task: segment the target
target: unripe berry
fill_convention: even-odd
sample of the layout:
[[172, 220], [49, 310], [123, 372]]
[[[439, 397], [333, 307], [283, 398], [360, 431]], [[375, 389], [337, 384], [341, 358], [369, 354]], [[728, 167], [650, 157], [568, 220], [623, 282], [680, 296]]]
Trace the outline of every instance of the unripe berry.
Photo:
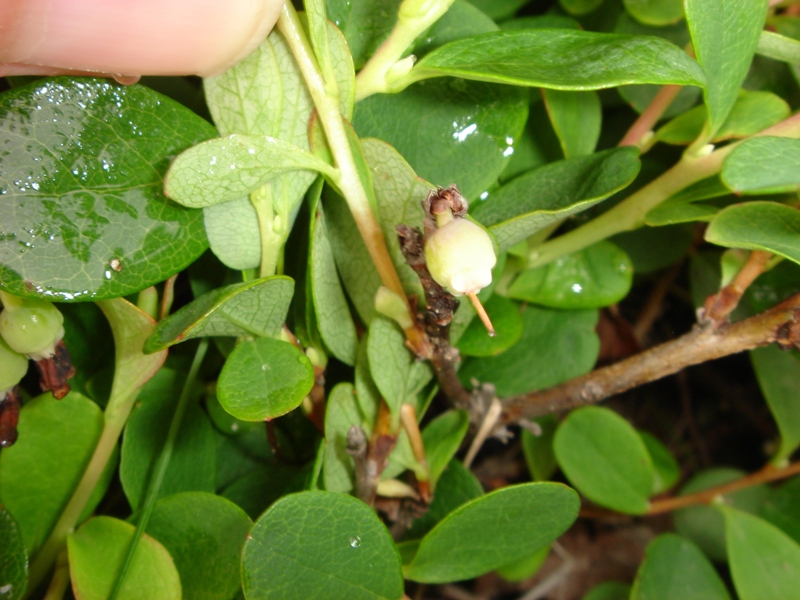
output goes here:
[[1, 403], [7, 391], [17, 385], [27, 372], [28, 368], [28, 359], [24, 356], [12, 350], [4, 340], [0, 337], [0, 401]]
[[50, 302], [38, 299], [20, 299], [3, 293], [4, 308], [0, 315], [0, 333], [10, 348], [19, 353], [27, 355], [34, 360], [38, 360], [52, 356], [54, 352], [54, 347], [63, 336], [63, 316], [57, 308]]
[[497, 262], [491, 238], [486, 231], [466, 218], [455, 218], [437, 230], [428, 240], [425, 246], [425, 256], [428, 268], [433, 279], [453, 295], [475, 294], [492, 282], [492, 269]]

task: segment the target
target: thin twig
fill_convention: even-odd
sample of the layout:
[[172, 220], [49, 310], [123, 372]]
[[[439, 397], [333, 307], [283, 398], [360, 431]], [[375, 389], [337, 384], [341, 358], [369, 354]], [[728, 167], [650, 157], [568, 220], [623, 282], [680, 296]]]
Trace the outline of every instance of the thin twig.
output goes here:
[[729, 284], [725, 286], [716, 294], [711, 296], [706, 300], [701, 320], [705, 320], [715, 325], [725, 322], [738, 305], [744, 292], [763, 271], [773, 255], [768, 252], [755, 250], [750, 253], [748, 259]]
[[692, 331], [676, 339], [614, 364], [599, 369], [552, 388], [506, 399], [500, 423], [505, 424], [595, 403], [643, 384], [660, 379], [690, 366], [773, 343], [785, 348], [800, 346], [800, 293], [762, 314], [731, 324], [724, 324], [715, 328], [709, 324], [696, 326]]
[[681, 86], [677, 85], [665, 85], [659, 91], [645, 110], [640, 115], [626, 133], [622, 140], [619, 142], [618, 146], [642, 146], [648, 134], [652, 132], [656, 124], [661, 117], [681, 90]]
[[493, 398], [479, 429], [472, 443], [464, 460], [464, 466], [468, 469], [485, 441], [492, 433], [502, 412], [502, 406], [500, 402], [497, 398]]

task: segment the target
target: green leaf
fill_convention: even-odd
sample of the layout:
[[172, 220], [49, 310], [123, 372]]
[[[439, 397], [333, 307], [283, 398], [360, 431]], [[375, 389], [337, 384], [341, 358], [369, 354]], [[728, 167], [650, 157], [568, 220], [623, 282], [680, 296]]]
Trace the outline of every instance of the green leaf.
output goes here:
[[570, 482], [580, 491], [596, 504], [629, 514], [642, 514], [647, 511], [653, 487], [654, 471], [651, 458], [640, 436], [627, 421], [609, 409], [590, 406], [573, 411], [561, 424], [556, 432], [553, 443], [556, 459]]
[[495, 21], [501, 21], [512, 17], [517, 11], [521, 7], [526, 4], [528, 0], [470, 0], [470, 3], [479, 9], [488, 16]]
[[[172, 370], [163, 369], [142, 388], [137, 403], [126, 425], [122, 446], [119, 476], [128, 501], [134, 511], [142, 507], [155, 464], [162, 450], [183, 383], [183, 377]], [[178, 492], [193, 491], [213, 492], [215, 488], [215, 443], [211, 426], [206, 415], [196, 402], [188, 405], [158, 496], [162, 498]]]
[[19, 438], [16, 443], [0, 452], [0, 503], [11, 512], [18, 524], [29, 555], [35, 554], [47, 537], [73, 493], [93, 453], [103, 427], [103, 416], [97, 404], [73, 391], [58, 402], [49, 392], [22, 406], [18, 426]]
[[633, 16], [637, 21], [650, 25], [657, 26], [661, 26], [674, 23], [682, 19], [684, 15], [683, 10], [683, 3], [679, 0], [623, 0], [625, 8], [629, 14]]
[[[785, 119], [791, 112], [789, 105], [780, 97], [770, 92], [741, 90], [728, 116], [715, 135], [710, 141], [714, 143], [733, 138], [739, 138], [751, 136]], [[705, 106], [698, 106], [672, 120], [657, 131], [654, 139], [672, 144], [689, 144], [700, 135], [707, 118], [707, 110]]]
[[750, 350], [750, 357], [761, 389], [780, 432], [780, 447], [773, 457], [772, 462], [778, 464], [788, 459], [800, 444], [800, 406], [797, 401], [797, 391], [800, 387], [800, 361], [795, 354], [782, 351], [776, 345]]
[[377, 48], [385, 41], [395, 24], [400, 0], [385, 0], [377, 5], [371, 0], [326, 0], [328, 19], [340, 28], [345, 37], [357, 69], [361, 68], [368, 58], [372, 56]]
[[304, 492], [286, 496], [276, 503], [256, 522], [245, 545], [242, 560], [242, 578], [245, 595], [250, 600], [273, 598], [305, 600], [312, 598], [346, 598], [354, 600], [399, 600], [403, 594], [403, 582], [399, 556], [387, 529], [370, 507], [353, 497], [331, 492]]
[[730, 153], [723, 163], [721, 179], [731, 191], [739, 193], [768, 193], [796, 191], [800, 186], [800, 140], [782, 137], [764, 136], [745, 140]]
[[576, 492], [560, 483], [530, 483], [506, 487], [460, 506], [441, 521], [424, 537], [413, 561], [405, 569], [406, 578], [424, 583], [439, 583], [469, 579], [512, 562], [526, 557], [547, 546], [565, 531], [578, 515], [579, 501]]
[[466, 0], [455, 0], [445, 14], [441, 17], [425, 32], [418, 37], [413, 46], [413, 54], [417, 56], [423, 56], [433, 50], [451, 41], [466, 37], [499, 29], [495, 23], [487, 14]]
[[631, 588], [628, 584], [614, 581], [607, 581], [597, 585], [584, 596], [581, 600], [629, 600]]
[[720, 208], [715, 204], [707, 203], [701, 201], [727, 196], [735, 202], [739, 202], [731, 194], [716, 175], [699, 181], [687, 187], [658, 205], [646, 214], [645, 223], [651, 227], [655, 227], [679, 223], [698, 221], [710, 221]]
[[664, 533], [647, 545], [646, 556], [638, 571], [630, 596], [630, 600], [730, 600], [730, 596], [724, 584], [711, 563], [693, 543], [672, 533]]
[[312, 241], [310, 251], [310, 285], [317, 325], [324, 344], [336, 358], [349, 365], [354, 365], [357, 347], [356, 329], [339, 280], [329, 239], [325, 215], [319, 206], [313, 222]]
[[417, 362], [405, 345], [405, 337], [394, 322], [384, 317], [376, 317], [371, 321], [367, 341], [367, 352], [372, 378], [376, 386], [395, 418], [399, 418], [399, 412], [402, 404], [408, 403], [417, 408], [417, 395], [433, 376], [430, 364], [423, 362]]
[[516, 303], [496, 294], [492, 296], [483, 304], [494, 326], [496, 334], [493, 338], [488, 335], [485, 326], [477, 319], [473, 319], [470, 324], [458, 340], [458, 349], [463, 356], [493, 356], [505, 351], [519, 341], [523, 331], [523, 321], [520, 315], [520, 308]]
[[686, 0], [684, 8], [697, 60], [708, 78], [704, 93], [709, 118], [706, 135], [709, 140], [713, 137], [725, 121], [735, 102], [740, 88], [746, 76], [763, 28], [767, 10], [767, 2], [760, 0], [728, 0], [724, 2], [709, 2], [705, 0]]
[[434, 490], [440, 477], [458, 450], [467, 432], [469, 425], [469, 416], [465, 410], [450, 410], [433, 419], [422, 431], [422, 437], [428, 465], [431, 486]]
[[20, 296], [41, 296], [64, 301], [111, 298], [137, 292], [183, 269], [200, 255], [206, 246], [200, 212], [173, 205], [162, 196], [162, 179], [170, 156], [214, 134], [213, 128], [186, 108], [142, 86], [120, 86], [101, 79], [56, 78], [6, 92], [0, 98], [0, 146], [3, 157], [0, 167], [0, 223], [4, 224], [0, 242], [0, 279], [3, 289]]
[[425, 514], [414, 520], [411, 526], [405, 534], [403, 540], [418, 540], [425, 536], [436, 524], [458, 507], [474, 499], [481, 497], [484, 493], [482, 486], [475, 476], [456, 459], [452, 459], [438, 480], [432, 502]]
[[594, 152], [599, 138], [602, 119], [602, 114], [599, 96], [593, 92], [564, 91], [553, 89], [543, 89], [542, 93], [544, 101], [554, 129], [558, 137], [565, 158], [571, 158], [588, 155]]
[[580, 251], [564, 256], [547, 265], [524, 271], [516, 278], [508, 290], [508, 295], [514, 298], [556, 308], [572, 309], [597, 308], [617, 303], [627, 295], [631, 288], [633, 276], [633, 266], [629, 257], [620, 249], [609, 241], [602, 241]]
[[706, 231], [706, 240], [719, 246], [768, 251], [800, 264], [800, 211], [790, 206], [766, 201], [755, 201], [736, 205], [723, 209], [712, 221]]
[[[400, 93], [373, 95], [358, 103], [354, 115], [354, 126], [361, 137], [376, 137], [392, 145], [421, 178], [441, 186], [457, 183], [464, 197], [471, 200], [490, 187], [505, 167], [513, 150], [513, 144], [522, 132], [528, 112], [528, 95], [523, 90], [506, 86], [496, 86], [458, 80], [427, 82], [409, 88]], [[380, 185], [380, 180], [374, 176], [375, 185]], [[424, 195], [416, 201], [424, 200]]]
[[354, 393], [353, 385], [349, 383], [340, 383], [328, 394], [325, 419], [325, 459], [323, 469], [324, 485], [326, 490], [335, 492], [348, 493], [353, 489], [354, 475], [353, 459], [347, 451], [347, 434], [352, 426], [357, 426], [362, 428], [367, 436], [371, 436], [372, 428], [372, 423], [367, 422], [361, 412]]
[[226, 137], [212, 139], [197, 145], [181, 153], [171, 165], [165, 180], [164, 189], [167, 196], [187, 207], [200, 208], [239, 198], [252, 192], [284, 172], [301, 170], [318, 171], [336, 179], [337, 171], [325, 162], [294, 144], [270, 136], [234, 134]]
[[[697, 505], [676, 511], [672, 517], [677, 532], [695, 543], [707, 556], [716, 561], [726, 561], [725, 523], [722, 516], [716, 508], [704, 505]], [[697, 474], [681, 489], [680, 496], [698, 492], [708, 488], [727, 483], [745, 476], [743, 471], [730, 468], [715, 468]], [[726, 505], [754, 513], [758, 512], [768, 493], [766, 486], [758, 485], [725, 495], [722, 499]]]
[[540, 569], [550, 553], [550, 547], [545, 547], [530, 556], [503, 566], [497, 569], [497, 574], [507, 581], [512, 582], [521, 582], [531, 577]]
[[669, 226], [641, 228], [615, 235], [609, 240], [621, 248], [632, 260], [634, 273], [640, 275], [653, 272], [670, 266], [689, 252], [694, 242], [694, 226], [685, 224], [678, 224]]
[[800, 41], [771, 31], [765, 30], [761, 32], [756, 51], [760, 55], [777, 60], [795, 64], [800, 64]]
[[521, 175], [492, 193], [484, 203], [473, 205], [472, 215], [495, 234], [502, 252], [547, 226], [589, 208], [630, 184], [639, 172], [640, 164], [637, 149], [626, 147], [599, 152], [592, 155], [555, 162]]
[[155, 330], [145, 345], [145, 352], [154, 352], [193, 338], [209, 336], [278, 336], [285, 321], [294, 290], [294, 280], [285, 276], [274, 276], [215, 289], [205, 294], [159, 322]]
[[[99, 516], [89, 520], [67, 539], [70, 573], [74, 594], [83, 600], [104, 600], [108, 597], [115, 583], [117, 574], [123, 562], [135, 530], [132, 525], [111, 517]], [[133, 600], [141, 598], [157, 598], [165, 600], [181, 600], [181, 585], [178, 572], [167, 550], [156, 540], [145, 534], [141, 538], [117, 596], [118, 600]]]
[[759, 516], [779, 528], [796, 542], [800, 544], [800, 478], [793, 477], [779, 487], [771, 489], [763, 505]]
[[201, 600], [230, 600], [241, 587], [239, 568], [241, 551], [252, 524], [250, 518], [238, 507], [229, 501], [217, 496], [200, 492], [188, 492], [161, 499], [155, 504], [145, 532], [160, 542], [171, 555], [180, 578], [183, 597]]
[[496, 356], [481, 358], [471, 358], [465, 361], [459, 372], [459, 377], [466, 386], [474, 378], [481, 382], [494, 383], [498, 396], [502, 397], [525, 393], [535, 389], [544, 389], [588, 372], [594, 365], [599, 349], [598, 337], [594, 330], [598, 316], [596, 310], [566, 311], [528, 306], [522, 314], [524, 328], [520, 340], [508, 350]]
[[245, 511], [251, 519], [257, 519], [268, 507], [285, 494], [292, 490], [292, 486], [301, 471], [296, 467], [276, 462], [268, 465], [258, 467], [237, 479], [222, 491], [221, 496], [233, 502]]
[[526, 463], [534, 481], [545, 481], [551, 478], [556, 469], [557, 465], [553, 449], [553, 438], [559, 422], [558, 418], [554, 415], [547, 415], [534, 420], [541, 430], [538, 436], [527, 429], [522, 429], [521, 436], [521, 443]]
[[800, 587], [800, 546], [784, 533], [764, 520], [744, 512], [728, 507], [719, 507], [725, 518], [725, 526], [729, 563], [734, 584], [740, 600], [759, 600], [765, 598], [793, 598]]
[[256, 211], [248, 196], [243, 197], [203, 208], [204, 224], [210, 247], [214, 254], [224, 264], [231, 269], [242, 270], [259, 267], [261, 259], [260, 247], [261, 243], [261, 235]]
[[560, 6], [569, 14], [577, 16], [585, 15], [594, 11], [603, 3], [603, 0], [559, 0]]
[[402, 84], [445, 75], [475, 80], [516, 85], [581, 91], [607, 88], [625, 84], [673, 84], [703, 86], [706, 80], [701, 68], [679, 48], [663, 39], [652, 36], [635, 36], [564, 29], [543, 29], [539, 30], [517, 30], [488, 33], [451, 42], [424, 57], [412, 70]]
[[654, 470], [654, 482], [652, 494], [659, 494], [667, 490], [677, 483], [681, 474], [679, 465], [669, 450], [654, 436], [646, 432], [638, 431], [639, 434], [651, 458]]
[[0, 506], [0, 591], [3, 595], [3, 600], [19, 600], [26, 591], [28, 575], [28, 557], [25, 545], [19, 526], [9, 511], [4, 507]]
[[218, 398], [224, 409], [237, 418], [247, 421], [258, 421], [278, 417], [296, 408], [312, 388], [314, 381], [313, 369], [309, 360], [299, 349], [287, 342], [271, 338], [260, 338], [239, 343], [228, 358], [218, 380]]

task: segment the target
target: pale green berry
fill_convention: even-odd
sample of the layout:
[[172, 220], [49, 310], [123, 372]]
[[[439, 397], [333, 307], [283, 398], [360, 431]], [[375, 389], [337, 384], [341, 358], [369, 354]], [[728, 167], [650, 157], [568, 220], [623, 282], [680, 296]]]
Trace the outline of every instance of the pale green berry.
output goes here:
[[0, 400], [5, 396], [5, 392], [17, 385], [21, 379], [25, 376], [28, 368], [28, 358], [12, 350], [4, 340], [0, 336]]
[[428, 240], [425, 247], [425, 256], [429, 271], [434, 280], [454, 295], [475, 294], [492, 282], [492, 269], [497, 262], [491, 238], [486, 231], [466, 218], [455, 218], [436, 231]]
[[0, 334], [5, 340], [10, 348], [19, 353], [27, 355], [35, 360], [53, 356], [55, 344], [63, 337], [63, 316], [57, 308], [50, 302], [38, 299], [23, 299], [12, 304], [7, 302], [4, 309], [0, 314]]

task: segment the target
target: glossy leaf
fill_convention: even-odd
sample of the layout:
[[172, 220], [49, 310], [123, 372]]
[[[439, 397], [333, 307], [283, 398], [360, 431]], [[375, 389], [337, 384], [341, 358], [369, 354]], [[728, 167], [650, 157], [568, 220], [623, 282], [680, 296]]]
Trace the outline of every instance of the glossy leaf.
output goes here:
[[55, 400], [50, 393], [43, 394], [22, 407], [18, 424], [19, 438], [17, 442], [0, 453], [0, 503], [12, 513], [19, 526], [28, 554], [33, 555], [45, 541], [75, 489], [92, 454], [103, 427], [103, 416], [97, 404], [73, 391], [60, 401]]
[[505, 250], [551, 224], [587, 209], [630, 184], [638, 173], [640, 166], [637, 149], [628, 147], [599, 152], [592, 155], [552, 163], [534, 170], [514, 179], [491, 194], [484, 203], [473, 205], [472, 215], [494, 233], [497, 238], [500, 249]]
[[800, 587], [800, 545], [774, 526], [756, 516], [728, 507], [721, 507], [725, 520], [725, 528], [729, 563], [734, 584], [740, 600], [754, 600], [766, 598], [793, 598]]
[[416, 361], [405, 345], [405, 337], [393, 321], [382, 317], [373, 319], [370, 325], [367, 341], [367, 351], [372, 379], [395, 417], [399, 418], [401, 404], [409, 403], [417, 408], [417, 395], [432, 377], [432, 370], [427, 363]]
[[599, 407], [585, 407], [574, 411], [563, 421], [556, 432], [553, 443], [556, 459], [570, 482], [593, 502], [618, 511], [630, 514], [643, 514], [647, 510], [653, 487], [654, 472], [651, 458], [640, 436], [630, 424], [612, 410]]
[[711, 222], [706, 232], [706, 238], [709, 242], [726, 247], [742, 248], [768, 251], [800, 264], [800, 211], [790, 206], [767, 201], [754, 201], [729, 207], [719, 213]]
[[715, 135], [730, 113], [749, 68], [763, 27], [767, 9], [767, 2], [747, 0], [731, 0], [723, 3], [700, 0], [686, 0], [684, 8], [697, 60], [708, 78], [704, 93], [709, 119], [706, 135], [709, 140]]
[[221, 497], [199, 492], [188, 492], [161, 499], [155, 505], [145, 532], [159, 541], [170, 554], [179, 573], [183, 597], [201, 600], [230, 600], [241, 587], [239, 568], [241, 551], [252, 524], [251, 520], [239, 507]]
[[403, 594], [403, 582], [399, 557], [387, 529], [372, 510], [362, 502], [347, 495], [329, 492], [304, 492], [287, 496], [277, 502], [256, 522], [245, 545], [242, 560], [242, 580], [246, 598], [256, 600], [275, 597], [284, 600], [307, 600], [315, 598], [346, 598], [354, 600], [400, 600]]
[[761, 509], [759, 516], [779, 528], [800, 545], [800, 478], [795, 477], [790, 479], [776, 488], [771, 489]]
[[601, 106], [599, 96], [593, 92], [564, 91], [552, 89], [543, 89], [542, 93], [545, 104], [554, 129], [558, 137], [565, 158], [571, 158], [593, 154], [599, 138], [602, 118]]
[[531, 483], [506, 487], [460, 506], [441, 521], [424, 537], [413, 560], [405, 569], [405, 576], [412, 580], [427, 583], [449, 582], [472, 578], [491, 570], [528, 556], [548, 545], [564, 532], [577, 516], [579, 501], [577, 494], [566, 486], [556, 483]]
[[438, 416], [425, 427], [422, 432], [422, 437], [428, 465], [431, 487], [435, 489], [441, 475], [460, 447], [469, 427], [469, 416], [465, 410], [450, 410]]
[[0, 243], [0, 279], [3, 289], [20, 296], [42, 296], [62, 301], [111, 298], [139, 291], [181, 270], [198, 257], [207, 246], [200, 213], [170, 204], [162, 194], [162, 180], [170, 156], [214, 134], [213, 128], [189, 110], [143, 86], [119, 86], [101, 79], [49, 79], [4, 93], [0, 102], [0, 145], [3, 157], [0, 163], [0, 221], [4, 224]]
[[355, 361], [357, 342], [355, 326], [339, 280], [328, 235], [328, 227], [324, 213], [319, 208], [314, 222], [310, 255], [310, 280], [314, 309], [319, 332], [325, 345], [336, 358], [349, 365], [353, 365]]
[[388, 36], [396, 21], [400, 0], [390, 0], [376, 4], [370, 0], [328, 0], [326, 4], [329, 19], [342, 31], [352, 54], [356, 69], [360, 69], [368, 59]]
[[319, 171], [335, 178], [335, 169], [309, 152], [291, 143], [270, 136], [233, 134], [226, 137], [212, 139], [197, 145], [179, 155], [172, 164], [166, 176], [164, 187], [166, 194], [178, 203], [191, 208], [200, 208], [239, 198], [252, 192], [282, 173], [300, 170]]
[[499, 397], [511, 396], [549, 387], [588, 372], [594, 365], [599, 348], [598, 338], [594, 330], [598, 318], [596, 310], [566, 311], [528, 306], [522, 314], [524, 327], [520, 341], [506, 351], [496, 356], [481, 358], [471, 358], [465, 361], [459, 372], [459, 377], [466, 386], [474, 378], [481, 382], [494, 383]]
[[654, 482], [652, 494], [659, 494], [667, 490], [677, 483], [681, 475], [680, 468], [676, 460], [667, 448], [654, 436], [646, 432], [639, 431], [639, 434], [643, 441], [651, 458], [654, 470]]
[[750, 350], [750, 357], [761, 389], [780, 432], [780, 447], [771, 460], [775, 463], [779, 463], [789, 458], [794, 451], [800, 444], [800, 406], [797, 401], [797, 391], [800, 387], [800, 361], [795, 354], [782, 351], [776, 345]]
[[638, 21], [649, 25], [658, 26], [666, 25], [677, 22], [683, 18], [683, 3], [679, 0], [624, 0], [624, 4], [626, 11]]
[[192, 338], [210, 336], [277, 336], [285, 321], [294, 289], [294, 283], [291, 278], [284, 276], [274, 276], [214, 289], [159, 322], [158, 326], [145, 345], [145, 352], [154, 352]]
[[[773, 93], [762, 91], [747, 91], [741, 90], [728, 116], [711, 141], [715, 143], [727, 139], [751, 136], [785, 119], [791, 112], [789, 105], [781, 98]], [[672, 120], [657, 131], [654, 139], [672, 144], [689, 144], [701, 134], [703, 126], [707, 118], [707, 109], [703, 106], [697, 106]]]
[[547, 415], [534, 420], [540, 429], [540, 433], [536, 435], [527, 429], [522, 429], [521, 436], [521, 443], [526, 463], [534, 481], [545, 481], [550, 479], [557, 467], [556, 461], [553, 449], [553, 438], [559, 422], [558, 418], [554, 415]]
[[[74, 593], [77, 597], [87, 600], [103, 600], [108, 597], [115, 583], [117, 574], [123, 562], [135, 530], [132, 525], [111, 517], [99, 516], [88, 521], [67, 539], [70, 573]], [[167, 550], [156, 540], [145, 534], [141, 538], [117, 596], [118, 600], [133, 600], [139, 598], [157, 598], [165, 600], [181, 600], [181, 585], [178, 572]]]
[[601, 89], [626, 84], [674, 84], [703, 86], [706, 78], [698, 65], [679, 48], [660, 38], [645, 36], [633, 36], [564, 29], [544, 29], [540, 30], [517, 30], [488, 33], [451, 42], [434, 51], [417, 63], [403, 83], [447, 75], [454, 77], [508, 84], [569, 90], [584, 90]]
[[260, 338], [239, 343], [228, 358], [218, 380], [218, 398], [224, 409], [237, 418], [247, 421], [256, 421], [278, 417], [296, 408], [312, 388], [314, 380], [313, 369], [309, 360], [299, 349], [287, 342], [271, 338]]
[[496, 335], [492, 337], [488, 335], [485, 327], [479, 319], [473, 319], [470, 324], [458, 340], [457, 346], [461, 354], [465, 356], [491, 356], [496, 355], [506, 350], [518, 342], [523, 331], [523, 321], [520, 315], [520, 308], [516, 303], [496, 294], [490, 297], [483, 305], [489, 316], [495, 329]]
[[629, 257], [611, 242], [603, 241], [575, 253], [563, 256], [544, 266], [524, 271], [517, 277], [509, 288], [508, 295], [514, 298], [556, 308], [572, 309], [597, 308], [615, 304], [626, 296], [630, 290], [633, 278], [633, 266]]
[[[128, 501], [134, 511], [142, 507], [156, 463], [162, 451], [183, 384], [183, 376], [169, 369], [162, 369], [140, 392], [137, 403], [126, 425], [122, 446], [119, 476]], [[162, 498], [179, 492], [196, 491], [215, 492], [215, 442], [211, 426], [205, 413], [195, 401], [188, 405], [157, 498]]]
[[[676, 511], [673, 516], [675, 527], [678, 533], [694, 542], [707, 556], [716, 561], [723, 561], [727, 560], [724, 519], [716, 508], [704, 505], [697, 505]], [[744, 477], [747, 473], [731, 468], [714, 468], [695, 475], [680, 491], [680, 495], [690, 494]], [[722, 497], [726, 505], [757, 514], [768, 493], [766, 486], [759, 485], [728, 494]]]
[[22, 597], [26, 590], [28, 575], [28, 556], [25, 545], [19, 526], [9, 511], [4, 507], [0, 507], [0, 592], [4, 600], [18, 600]]
[[[456, 183], [467, 200], [475, 198], [493, 184], [508, 162], [515, 141], [521, 133], [527, 117], [528, 95], [522, 90], [508, 86], [496, 86], [456, 79], [421, 83], [396, 94], [374, 95], [358, 103], [354, 115], [354, 126], [360, 137], [376, 137], [392, 145], [410, 165], [418, 176], [436, 185], [445, 186]], [[424, 195], [416, 200], [424, 201]]]
[[666, 533], [659, 536], [648, 545], [645, 558], [637, 573], [636, 580], [630, 595], [630, 600], [730, 600], [730, 596], [724, 584], [711, 563], [696, 546], [689, 541], [671, 533]]
[[413, 47], [413, 53], [417, 56], [423, 56], [433, 50], [451, 41], [470, 36], [491, 31], [497, 31], [499, 28], [488, 14], [467, 0], [455, 0], [445, 14], [436, 21], [424, 34], [417, 38]]
[[736, 147], [724, 161], [721, 176], [722, 180], [728, 188], [737, 193], [767, 193], [797, 190], [800, 186], [800, 140], [781, 137], [763, 136], [746, 140]]
[[482, 486], [473, 473], [457, 460], [453, 458], [447, 466], [438, 480], [431, 505], [426, 513], [413, 521], [412, 525], [404, 535], [405, 540], [419, 540], [440, 521], [454, 510], [465, 503], [482, 496], [484, 492]]
[[371, 435], [372, 423], [366, 423], [355, 396], [352, 384], [346, 383], [339, 383], [329, 394], [327, 400], [325, 422], [325, 460], [323, 468], [324, 485], [326, 490], [335, 492], [348, 493], [353, 489], [354, 477], [354, 465], [352, 456], [347, 452], [347, 436], [351, 426], [357, 426], [362, 428], [367, 436]]

